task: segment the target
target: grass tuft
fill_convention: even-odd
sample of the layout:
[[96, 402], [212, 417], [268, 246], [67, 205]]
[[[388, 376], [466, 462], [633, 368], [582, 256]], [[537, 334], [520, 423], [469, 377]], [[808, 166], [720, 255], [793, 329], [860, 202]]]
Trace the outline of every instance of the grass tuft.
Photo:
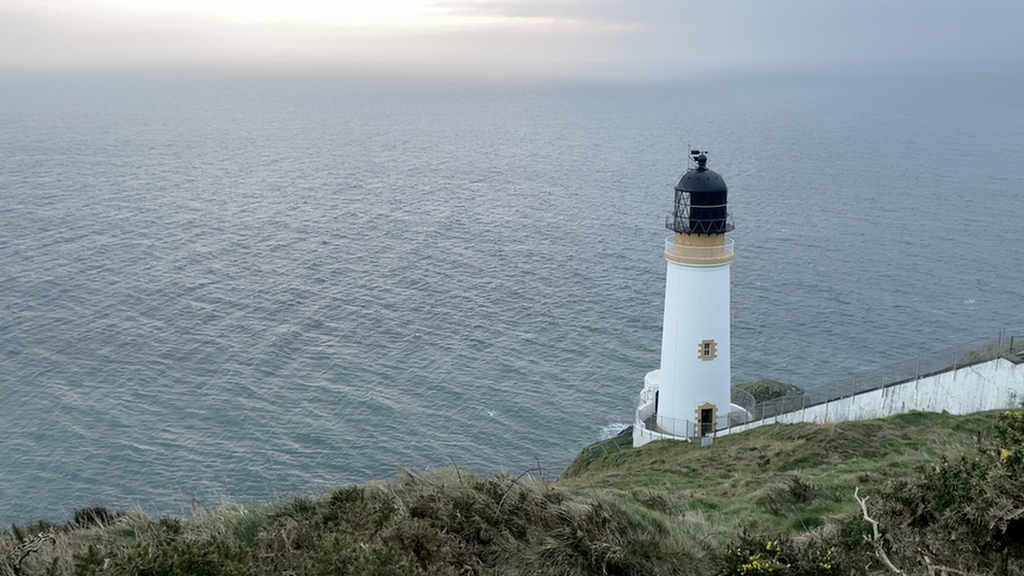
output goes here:
[[[913, 413], [885, 419], [820, 426], [808, 424], [767, 426], [717, 439], [710, 447], [661, 440], [633, 450], [629, 438], [614, 438], [586, 447], [555, 483], [505, 472], [484, 476], [452, 467], [421, 474], [404, 469], [391, 481], [343, 487], [260, 506], [194, 507], [191, 517], [152, 519], [142, 511], [114, 512], [95, 506], [78, 510], [67, 524], [16, 525], [0, 534], [0, 575], [14, 574], [13, 556], [22, 558], [21, 573], [62, 575], [250, 575], [260, 574], [437, 575], [669, 575], [782, 573], [801, 574], [863, 574], [866, 566], [878, 567], [864, 547], [864, 535], [871, 532], [852, 493], [873, 494], [872, 509], [902, 544], [891, 553], [908, 567], [916, 547], [932, 546], [933, 540], [918, 540], [915, 531], [933, 531], [936, 543], [953, 529], [962, 543], [978, 532], [993, 542], [974, 549], [1024, 555], [1024, 522], [1014, 515], [1024, 482], [1024, 418], [1014, 413], [963, 416]], [[1001, 489], [998, 493], [973, 481], [977, 475]], [[19, 556], [21, 547], [39, 545], [29, 555]]]

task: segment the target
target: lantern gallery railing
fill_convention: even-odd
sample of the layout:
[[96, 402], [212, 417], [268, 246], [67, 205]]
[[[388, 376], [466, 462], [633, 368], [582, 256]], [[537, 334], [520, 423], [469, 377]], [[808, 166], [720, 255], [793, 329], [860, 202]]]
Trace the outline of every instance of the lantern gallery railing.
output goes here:
[[683, 212], [667, 214], [666, 218], [665, 227], [676, 232], [689, 233], [715, 234], [729, 232], [735, 228], [731, 214], [725, 213], [725, 204], [720, 207], [710, 207], [714, 209], [720, 209], [722, 214], [691, 214], [691, 210], [687, 206]]
[[676, 245], [674, 236], [669, 236], [665, 242], [665, 256], [670, 259], [675, 260], [683, 260], [690, 261], [694, 260], [723, 261], [731, 259], [733, 256], [734, 239], [726, 237], [723, 245], [704, 246], [684, 245]]

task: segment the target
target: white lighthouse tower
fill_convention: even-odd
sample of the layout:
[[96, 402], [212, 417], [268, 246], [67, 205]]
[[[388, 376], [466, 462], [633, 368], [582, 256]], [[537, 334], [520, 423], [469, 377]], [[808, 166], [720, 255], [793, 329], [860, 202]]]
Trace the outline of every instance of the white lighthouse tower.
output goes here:
[[638, 406], [634, 428], [634, 446], [659, 438], [689, 439], [714, 435], [715, 430], [725, 425], [731, 408], [730, 331], [730, 266], [734, 256], [732, 240], [725, 234], [734, 228], [727, 207], [727, 185], [719, 174], [707, 168], [707, 156], [699, 151], [691, 151], [694, 165], [681, 176], [676, 185], [674, 207], [665, 224], [674, 233], [666, 239], [665, 253], [667, 272], [660, 370], [648, 372]]

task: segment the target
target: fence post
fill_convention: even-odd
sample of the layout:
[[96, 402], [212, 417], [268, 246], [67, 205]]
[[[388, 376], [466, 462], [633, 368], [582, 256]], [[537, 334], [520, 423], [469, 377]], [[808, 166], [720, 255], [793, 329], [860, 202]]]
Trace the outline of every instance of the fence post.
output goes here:
[[953, 379], [955, 380], [956, 373], [957, 367], [957, 345], [954, 345], [953, 358]]
[[822, 423], [828, 423], [829, 419], [829, 414], [830, 402], [832, 397], [831, 390], [830, 386], [830, 391], [826, 398], [824, 405], [824, 411], [822, 417]]

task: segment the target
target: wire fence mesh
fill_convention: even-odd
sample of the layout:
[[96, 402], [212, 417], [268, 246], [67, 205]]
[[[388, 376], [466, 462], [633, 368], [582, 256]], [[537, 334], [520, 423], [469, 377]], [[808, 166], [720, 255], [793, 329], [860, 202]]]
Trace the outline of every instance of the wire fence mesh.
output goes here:
[[[750, 405], [739, 403], [748, 413], [748, 422], [764, 419], [876, 389], [899, 384], [1003, 357], [1017, 361], [1024, 361], [1024, 329], [1007, 330], [1003, 329], [995, 337], [989, 336], [917, 356], [913, 358], [855, 374], [812, 390], [796, 392]], [[734, 402], [738, 398], [734, 393]]]
[[[743, 411], [734, 411], [719, 429], [755, 422], [877, 389], [912, 381], [1002, 357], [1015, 362], [1024, 362], [1024, 329], [1002, 330], [994, 337], [989, 336], [917, 356], [913, 358], [855, 374], [810, 390], [797, 390], [763, 401], [757, 401], [750, 392], [733, 387], [732, 402]], [[638, 398], [638, 418], [641, 403], [649, 406], [644, 419], [636, 419], [637, 424], [644, 420], [653, 421], [653, 408], [649, 404], [650, 399]]]

